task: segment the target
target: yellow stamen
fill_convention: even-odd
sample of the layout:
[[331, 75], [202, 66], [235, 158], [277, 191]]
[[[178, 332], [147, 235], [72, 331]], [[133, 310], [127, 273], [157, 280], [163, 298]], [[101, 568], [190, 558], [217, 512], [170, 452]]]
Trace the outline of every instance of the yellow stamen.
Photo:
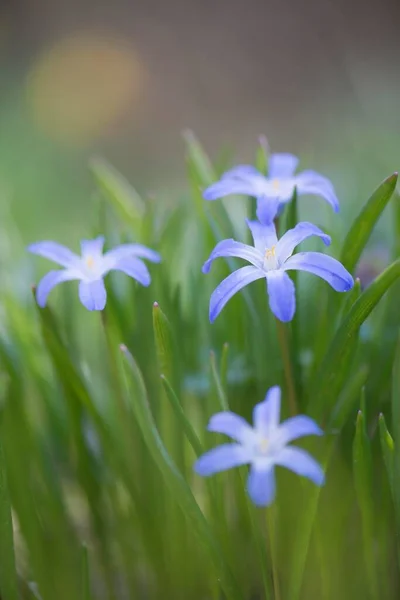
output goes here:
[[260, 450], [263, 454], [264, 453], [267, 451], [269, 444], [269, 442], [267, 438], [263, 438], [260, 443]]
[[90, 268], [92, 268], [94, 266], [95, 262], [92, 256], [88, 256], [86, 259], [86, 265]]
[[273, 179], [272, 181], [272, 185], [273, 189], [278, 190], [280, 186], [280, 183], [278, 179]]
[[275, 256], [275, 245], [270, 248], [267, 248], [265, 252], [265, 258], [267, 259]]

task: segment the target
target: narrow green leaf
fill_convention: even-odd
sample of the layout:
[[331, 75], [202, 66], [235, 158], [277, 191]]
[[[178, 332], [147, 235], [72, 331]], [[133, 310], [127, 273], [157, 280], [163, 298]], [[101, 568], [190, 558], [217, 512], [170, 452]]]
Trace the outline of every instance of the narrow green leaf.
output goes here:
[[382, 452], [387, 474], [392, 496], [394, 499], [394, 442], [387, 428], [384, 416], [382, 413], [379, 416], [379, 429]]
[[210, 160], [197, 139], [193, 132], [188, 130], [184, 132], [184, 139], [186, 143], [187, 155], [189, 160], [194, 166], [198, 175], [200, 185], [205, 187], [215, 182], [216, 176]]
[[127, 389], [135, 400], [132, 404], [137, 419], [150, 453], [159, 469], [165, 483], [171, 491], [186, 517], [191, 521], [193, 528], [199, 539], [205, 546], [214, 564], [221, 581], [221, 585], [228, 599], [237, 600], [242, 599], [242, 594], [222, 554], [221, 549], [195, 499], [192, 492], [169, 455], [159, 435], [148, 403], [147, 394], [143, 379], [139, 369], [131, 354], [125, 346], [121, 346]]
[[386, 268], [367, 288], [353, 305], [335, 335], [325, 356], [310, 383], [307, 396], [309, 400], [309, 408], [317, 418], [321, 417], [324, 410], [330, 411], [343, 385], [343, 379], [347, 372], [349, 361], [354, 351], [355, 338], [359, 331], [360, 327], [389, 288], [400, 276], [400, 258]]
[[375, 517], [373, 499], [372, 474], [372, 464], [370, 442], [366, 432], [366, 427], [364, 413], [360, 410], [357, 417], [355, 437], [353, 444], [353, 461], [354, 481], [358, 503], [361, 515], [363, 538], [363, 545], [364, 557], [366, 565], [366, 574], [368, 578], [371, 593], [371, 597], [375, 599], [379, 597], [379, 590], [374, 549], [375, 541], [374, 525], [375, 521]]
[[229, 407], [225, 393], [221, 381], [218, 371], [216, 361], [216, 356], [214, 351], [210, 351], [210, 364], [212, 380], [213, 386], [215, 390], [220, 408], [223, 411], [228, 411]]
[[220, 379], [222, 388], [224, 391], [225, 394], [227, 390], [227, 383], [228, 365], [228, 361], [229, 345], [226, 341], [223, 345], [221, 358], [220, 371]]
[[328, 427], [332, 430], [336, 430], [340, 431], [347, 422], [353, 409], [355, 408], [356, 404], [359, 400], [362, 389], [366, 382], [369, 372], [368, 366], [364, 365], [350, 375], [332, 411]]
[[398, 175], [394, 173], [382, 182], [363, 207], [359, 214], [354, 221], [344, 241], [341, 254], [340, 260], [347, 269], [352, 273], [379, 217], [392, 196], [396, 186]]
[[[307, 502], [296, 526], [296, 535], [294, 536], [292, 554], [293, 559], [290, 568], [290, 575], [288, 583], [288, 591], [286, 597], [291, 600], [297, 600], [300, 596], [301, 590], [313, 528], [315, 523], [321, 491], [321, 487], [317, 486], [313, 486], [307, 495]], [[331, 458], [335, 443], [335, 438], [330, 436], [324, 449], [323, 455], [320, 461], [325, 471], [326, 471]]]
[[396, 528], [397, 546], [399, 554], [399, 564], [400, 562], [400, 339], [399, 337], [393, 365], [392, 392], [392, 422], [394, 446], [393, 461], [393, 494], [396, 523]]
[[17, 578], [15, 564], [13, 529], [11, 510], [11, 506], [8, 487], [5, 456], [2, 444], [0, 439], [0, 597], [5, 600], [18, 600], [17, 585]]
[[260, 136], [259, 140], [259, 144], [257, 148], [256, 154], [255, 165], [258, 170], [264, 175], [267, 175], [268, 171], [268, 162], [269, 158], [270, 150], [267, 138], [264, 136]]
[[173, 356], [174, 341], [170, 323], [157, 302], [153, 303], [153, 325], [156, 349], [160, 373], [164, 374], [165, 376], [173, 381], [174, 377]]
[[137, 192], [120, 173], [103, 159], [97, 157], [90, 160], [90, 169], [100, 190], [102, 191], [105, 197], [111, 204], [122, 220], [128, 222], [136, 229], [145, 211], [145, 204]]
[[180, 402], [167, 378], [163, 375], [161, 375], [161, 379], [166, 395], [169, 400], [176, 417], [196, 455], [199, 456], [204, 452], [202, 445], [196, 433], [188, 419], [187, 419]]
[[82, 570], [81, 595], [81, 600], [90, 600], [91, 597], [90, 592], [90, 582], [89, 571], [88, 550], [86, 544], [82, 544], [81, 549], [81, 566]]

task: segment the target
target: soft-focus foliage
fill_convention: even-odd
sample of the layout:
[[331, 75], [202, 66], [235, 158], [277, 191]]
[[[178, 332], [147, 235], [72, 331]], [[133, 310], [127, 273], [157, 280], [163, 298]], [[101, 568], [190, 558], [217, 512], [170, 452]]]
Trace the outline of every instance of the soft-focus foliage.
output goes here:
[[[86, 237], [104, 234], [107, 249], [117, 244], [137, 243], [160, 252], [162, 264], [152, 266], [152, 285], [143, 288], [130, 278], [111, 273], [106, 280], [107, 304], [103, 313], [86, 311], [70, 283], [53, 290], [46, 308], [39, 308], [29, 288], [45, 271], [37, 271], [32, 281], [17, 269], [1, 291], [0, 518], [0, 597], [5, 600], [42, 598], [48, 600], [137, 598], [259, 600], [398, 598], [399, 593], [400, 475], [400, 352], [398, 344], [399, 243], [387, 235], [387, 247], [394, 261], [366, 287], [358, 280], [351, 291], [341, 295], [308, 273], [295, 272], [297, 309], [292, 323], [277, 324], [269, 308], [263, 279], [234, 296], [212, 326], [207, 318], [210, 295], [220, 281], [239, 266], [234, 258], [218, 261], [206, 277], [201, 267], [219, 241], [233, 237], [249, 244], [250, 237], [230, 200], [207, 203], [201, 195], [230, 165], [213, 166], [194, 137], [187, 136], [188, 192], [170, 212], [154, 199], [142, 198], [100, 158], [90, 164], [98, 188]], [[254, 406], [275, 384], [282, 387], [282, 421], [295, 407], [318, 423], [326, 434], [297, 442], [323, 465], [327, 481], [323, 488], [278, 468], [276, 501], [267, 510], [254, 507], [246, 493], [246, 466], [204, 480], [192, 470], [197, 458], [224, 439], [205, 428], [213, 414], [231, 410], [249, 420]], [[391, 175], [374, 192], [353, 224], [336, 215], [327, 228], [333, 239], [332, 252], [353, 275], [377, 220], [391, 198], [391, 223], [400, 232], [400, 214], [395, 187], [398, 175]], [[288, 203], [279, 219], [280, 236], [297, 223], [298, 202]], [[241, 199], [247, 217], [253, 218], [254, 203]], [[18, 232], [10, 216], [3, 226], [12, 236]], [[312, 240], [306, 240], [304, 250], [317, 249]], [[43, 229], [42, 238], [54, 238], [53, 232]], [[32, 256], [24, 264], [38, 264]]]

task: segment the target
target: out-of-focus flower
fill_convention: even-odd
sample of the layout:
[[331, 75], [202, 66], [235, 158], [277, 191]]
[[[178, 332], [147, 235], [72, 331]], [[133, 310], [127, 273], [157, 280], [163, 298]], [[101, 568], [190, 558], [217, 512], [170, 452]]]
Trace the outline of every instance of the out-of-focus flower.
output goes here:
[[106, 274], [113, 270], [122, 272], [135, 279], [144, 286], [149, 286], [151, 279], [148, 269], [141, 258], [145, 258], [153, 262], [160, 262], [161, 258], [157, 252], [140, 244], [123, 244], [103, 254], [104, 237], [100, 236], [92, 240], [81, 240], [81, 257], [62, 245], [51, 241], [43, 241], [32, 244], [28, 247], [28, 251], [46, 258], [60, 264], [65, 269], [51, 271], [42, 278], [37, 287], [36, 294], [38, 305], [43, 308], [46, 304], [48, 295], [55, 286], [65, 281], [74, 280], [79, 280], [79, 297], [82, 304], [89, 310], [103, 310], [106, 303], [106, 291], [103, 279]]
[[264, 176], [254, 167], [250, 165], [240, 165], [224, 173], [220, 180], [204, 190], [203, 197], [207, 200], [215, 200], [222, 197], [233, 194], [252, 196], [257, 199], [257, 217], [263, 223], [269, 223], [281, 208], [292, 199], [295, 188], [298, 195], [317, 195], [325, 199], [332, 207], [335, 212], [339, 212], [339, 203], [333, 186], [329, 179], [312, 170], [306, 170], [296, 175], [294, 173], [298, 164], [298, 158], [292, 154], [284, 153], [271, 154], [269, 161], [269, 171], [268, 176]]
[[254, 240], [254, 247], [228, 239], [218, 243], [203, 266], [203, 272], [208, 273], [214, 259], [221, 257], [238, 257], [247, 260], [252, 265], [240, 268], [229, 275], [214, 291], [211, 296], [209, 314], [212, 323], [230, 298], [241, 289], [257, 279], [266, 278], [270, 309], [279, 320], [286, 322], [293, 318], [295, 311], [295, 287], [286, 271], [293, 270], [307, 271], [320, 277], [329, 283], [337, 292], [346, 292], [354, 286], [353, 278], [340, 262], [330, 256], [317, 252], [300, 252], [292, 256], [295, 246], [311, 236], [319, 236], [326, 245], [330, 245], [330, 237], [313, 224], [306, 222], [299, 223], [292, 229], [287, 231], [278, 242], [274, 224], [264, 225], [256, 221], [247, 221]]
[[311, 418], [301, 415], [293, 417], [280, 424], [280, 404], [281, 390], [277, 385], [268, 391], [264, 401], [256, 405], [253, 411], [253, 428], [243, 418], [229, 411], [216, 414], [209, 420], [208, 431], [229, 435], [235, 442], [221, 445], [207, 452], [196, 461], [194, 469], [200, 476], [209, 476], [221, 471], [247, 464], [252, 464], [247, 485], [248, 492], [253, 502], [259, 506], [269, 505], [275, 497], [275, 479], [274, 470], [275, 466], [283, 466], [302, 476], [307, 477], [317, 485], [324, 484], [324, 473], [321, 466], [303, 449], [287, 445], [294, 440], [309, 435], [323, 435], [323, 432]]

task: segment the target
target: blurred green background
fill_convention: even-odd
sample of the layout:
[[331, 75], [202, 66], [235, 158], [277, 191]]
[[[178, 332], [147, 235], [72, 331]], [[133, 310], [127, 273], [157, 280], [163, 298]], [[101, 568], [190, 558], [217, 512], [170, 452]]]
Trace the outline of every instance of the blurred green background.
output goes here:
[[183, 185], [183, 147], [180, 132], [187, 128], [193, 129], [212, 156], [225, 147], [234, 148], [236, 161], [252, 160], [258, 136], [266, 133], [272, 149], [299, 152], [305, 162], [334, 179], [345, 215], [351, 202], [361, 202], [380, 180], [399, 166], [397, 140], [400, 132], [398, 63], [400, 55], [397, 24], [400, 8], [395, 1], [371, 2], [336, 0], [309, 0], [303, 4], [294, 0], [147, 1], [61, 0], [5, 0], [0, 11], [1, 110], [0, 115], [0, 189], [2, 209], [11, 211], [23, 234], [23, 243], [46, 236], [76, 243], [90, 219], [88, 198], [93, 188], [85, 165], [89, 156], [101, 153], [142, 192], [152, 192], [163, 202], [173, 202]]

